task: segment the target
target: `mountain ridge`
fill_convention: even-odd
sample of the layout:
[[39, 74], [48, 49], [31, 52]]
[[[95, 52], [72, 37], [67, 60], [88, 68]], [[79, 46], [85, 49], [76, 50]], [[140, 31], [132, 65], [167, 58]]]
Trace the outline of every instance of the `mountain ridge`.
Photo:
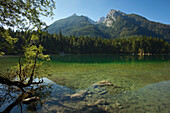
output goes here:
[[79, 16], [75, 14], [66, 18], [55, 21], [54, 23], [48, 26], [47, 31], [52, 34], [56, 33], [55, 32], [59, 33], [59, 31], [63, 32], [61, 33], [67, 36], [71, 35], [80, 36], [82, 35], [92, 37], [111, 38], [117, 38], [124, 37], [132, 35], [143, 35], [155, 37], [159, 37], [165, 39], [170, 40], [170, 25], [164, 24], [157, 22], [151, 21], [144, 17], [136, 14], [127, 14], [118, 10], [111, 9], [107, 15], [106, 17], [102, 17], [102, 20], [101, 18], [97, 21], [95, 21], [86, 16], [80, 15], [82, 16]]

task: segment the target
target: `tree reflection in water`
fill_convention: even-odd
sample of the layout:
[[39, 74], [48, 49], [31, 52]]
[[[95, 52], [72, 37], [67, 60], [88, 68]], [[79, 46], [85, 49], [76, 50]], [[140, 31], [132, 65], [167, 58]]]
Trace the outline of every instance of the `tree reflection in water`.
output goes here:
[[0, 94], [0, 111], [4, 113], [7, 113], [11, 111], [14, 107], [18, 105], [20, 108], [21, 113], [23, 112], [23, 105], [25, 108], [25, 104], [26, 106], [27, 111], [32, 111], [36, 112], [38, 108], [41, 108], [45, 101], [49, 99], [51, 96], [52, 84], [46, 84], [42, 83], [44, 84], [36, 84], [29, 86], [23, 89], [25, 90], [23, 91], [15, 86], [11, 86], [5, 85], [0, 84], [0, 89], [1, 93]]

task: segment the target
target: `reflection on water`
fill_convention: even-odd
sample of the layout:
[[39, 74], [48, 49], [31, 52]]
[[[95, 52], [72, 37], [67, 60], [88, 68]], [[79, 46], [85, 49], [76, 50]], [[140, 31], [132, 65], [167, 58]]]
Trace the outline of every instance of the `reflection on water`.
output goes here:
[[54, 62], [72, 63], [105, 63], [122, 62], [137, 62], [141, 61], [142, 62], [146, 62], [151, 61], [149, 62], [158, 61], [170, 61], [170, 59], [169, 55], [157, 55], [147, 56], [139, 55], [141, 56], [137, 55], [69, 55], [61, 56], [55, 55], [51, 55], [51, 61]]
[[[27, 104], [29, 105], [23, 104], [22, 106], [22, 110], [24, 113], [31, 112], [35, 112], [34, 107], [36, 108], [36, 112], [43, 113], [54, 113], [58, 112], [75, 113], [83, 112], [87, 113], [92, 112], [90, 113], [97, 112], [104, 113], [109, 112], [116, 113], [114, 112], [127, 113], [147, 113], [145, 112], [152, 113], [169, 113], [170, 111], [169, 107], [170, 103], [170, 81], [166, 81], [148, 85], [143, 88], [139, 89], [135, 91], [128, 92], [124, 92], [119, 94], [114, 95], [114, 96], [109, 94], [105, 88], [106, 87], [101, 87], [93, 85], [86, 89], [87, 90], [81, 90], [77, 92], [83, 92], [84, 94], [82, 98], [76, 98], [72, 99], [71, 100], [70, 95], [76, 95], [73, 93], [80, 94], [66, 87], [58, 85], [46, 78], [44, 78], [45, 84], [52, 83], [53, 85], [51, 91], [51, 96], [42, 106], [39, 104]], [[12, 113], [17, 113], [21, 110], [19, 106], [16, 106], [12, 111]], [[43, 90], [38, 94], [44, 96], [43, 94], [44, 90]], [[2, 110], [4, 105], [2, 105], [0, 111]]]
[[[45, 101], [49, 100], [51, 97], [56, 98], [60, 98], [64, 95], [69, 94], [67, 93], [71, 94], [75, 92], [74, 91], [70, 89], [63, 86], [58, 85], [54, 83], [50, 80], [46, 78], [41, 78], [45, 81], [44, 82], [43, 84], [34, 86], [34, 89], [38, 89], [33, 92], [34, 93], [29, 92], [33, 89], [27, 88], [27, 91], [29, 95], [27, 98], [32, 97], [37, 97], [39, 98], [38, 101], [30, 102], [24, 102], [20, 105], [14, 107], [11, 112], [14, 113], [14, 112], [17, 113], [21, 112], [21, 109], [23, 113], [28, 112], [35, 112], [40, 109], [43, 105]], [[0, 87], [1, 91], [0, 92], [0, 112], [4, 111], [6, 108], [10, 106], [14, 103], [15, 103], [19, 96], [22, 95], [21, 92], [22, 91], [12, 91], [12, 89], [9, 93], [8, 90], [9, 86], [3, 85], [1, 83]], [[35, 79], [34, 81], [39, 81], [39, 79]]]
[[170, 103], [170, 81], [164, 81], [166, 82], [162, 82], [154, 84], [147, 85], [147, 86], [136, 91], [128, 92], [126, 92], [112, 96], [108, 94], [106, 89], [104, 88], [93, 86], [90, 87], [85, 90], [86, 93], [83, 98], [75, 99], [60, 99], [52, 98], [52, 99], [48, 101], [40, 111], [41, 112], [64, 112], [71, 113], [69, 112], [77, 113], [81, 112], [88, 113], [98, 112], [103, 113], [109, 112], [113, 113], [117, 112], [124, 113], [147, 113], [145, 112], [152, 113], [169, 113], [170, 111], [169, 107]]
[[[55, 72], [51, 80], [44, 78], [44, 85], [47, 85], [49, 83], [53, 84], [51, 89], [46, 88], [41, 90], [35, 94], [43, 100], [48, 100], [43, 103], [22, 104], [22, 112], [34, 112], [36, 111], [40, 113], [63, 112], [68, 112], [66, 113], [75, 112], [79, 113], [82, 112], [101, 112], [110, 112], [133, 113], [169, 113], [170, 97], [170, 81], [166, 81], [164, 80], [169, 80], [170, 58], [168, 55], [158, 56], [154, 55], [150, 56], [142, 56], [120, 55], [72, 55], [58, 56], [52, 55], [50, 64], [53, 66], [52, 68]], [[98, 87], [90, 86], [94, 83], [101, 81], [102, 80], [107, 80], [111, 81], [114, 85], [121, 86], [120, 88], [115, 90], [120, 90], [120, 94], [110, 93], [107, 88], [103, 87], [102, 88]], [[4, 67], [9, 67], [17, 62], [17, 57], [13, 57], [5, 58], [0, 57], [0, 67], [2, 71]], [[70, 89], [72, 87], [76, 89], [86, 89], [84, 94], [82, 98], [74, 99], [70, 99], [71, 95], [75, 93], [75, 91]], [[5, 96], [1, 95], [3, 90], [1, 90], [0, 97], [0, 112], [6, 108], [10, 104], [7, 100], [2, 102]], [[12, 111], [12, 113], [16, 112], [17, 113], [21, 111], [21, 106], [16, 106]], [[52, 81], [59, 82], [64, 85], [70, 87], [69, 88], [56, 84]], [[10, 100], [14, 102], [18, 94], [13, 94], [14, 98]], [[159, 82], [161, 83], [151, 84], [159, 81], [164, 81], [166, 82]], [[50, 91], [48, 96], [46, 91]], [[128, 90], [123, 90], [128, 88]], [[75, 63], [75, 65], [71, 64]]]

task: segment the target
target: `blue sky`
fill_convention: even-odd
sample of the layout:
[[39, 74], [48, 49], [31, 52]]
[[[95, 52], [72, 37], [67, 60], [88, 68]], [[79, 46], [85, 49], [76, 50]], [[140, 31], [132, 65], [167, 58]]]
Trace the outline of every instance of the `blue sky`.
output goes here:
[[65, 18], [75, 13], [78, 15], [82, 15], [87, 16], [92, 19], [96, 21], [102, 16], [106, 16], [110, 9], [117, 9], [125, 13], [129, 14], [134, 13], [143, 16], [152, 21], [160, 22], [166, 24], [170, 24], [170, 0], [55, 0], [56, 4], [56, 8], [54, 11], [55, 16], [54, 16], [53, 20], [51, 20], [48, 18], [43, 18], [43, 19], [47, 24], [48, 25], [59, 19]]

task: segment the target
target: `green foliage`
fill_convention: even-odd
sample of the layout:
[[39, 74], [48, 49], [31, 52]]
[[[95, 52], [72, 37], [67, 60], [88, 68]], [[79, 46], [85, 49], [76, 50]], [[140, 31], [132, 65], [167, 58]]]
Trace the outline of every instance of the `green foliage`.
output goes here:
[[41, 59], [44, 60], [50, 61], [48, 60], [50, 60], [49, 55], [44, 55], [43, 52], [43, 48], [44, 50], [43, 46], [39, 45], [38, 47], [35, 45], [30, 45], [32, 46], [27, 47], [25, 52], [25, 56], [26, 60], [30, 61], [31, 59], [35, 59], [36, 57]]
[[39, 40], [38, 35], [37, 37], [34, 33], [31, 38], [32, 41], [36, 41]]
[[4, 52], [0, 52], [0, 56], [4, 55], [5, 53]]
[[36, 27], [40, 28], [43, 25], [45, 25], [45, 23], [41, 21], [39, 17], [42, 16], [52, 16], [53, 14], [53, 12], [52, 12], [55, 7], [55, 2], [52, 0], [1, 0], [0, 3], [0, 23], [1, 27], [3, 26], [12, 27], [16, 27], [19, 29], [27, 29], [31, 26], [35, 28]]
[[19, 40], [17, 38], [13, 38], [10, 36], [9, 35], [8, 31], [4, 31], [6, 32], [2, 33], [2, 37], [6, 39], [5, 40], [10, 44], [13, 44], [17, 42]]
[[24, 57], [20, 57], [19, 61], [17, 66], [13, 67], [12, 68], [13, 72], [13, 76], [15, 76], [19, 78], [20, 78], [20, 80], [25, 82], [28, 78], [29, 76], [30, 78], [32, 74], [34, 75], [33, 78], [42, 77], [42, 76], [46, 76], [44, 72], [45, 71], [42, 67], [42, 66], [44, 62], [45, 61], [41, 61], [44, 60], [48, 61], [50, 60], [49, 55], [45, 55], [42, 53], [43, 49], [43, 48], [40, 44], [38, 47], [35, 45], [31, 45], [26, 48], [24, 53], [25, 53]]
[[[9, 54], [10, 53], [14, 54], [16, 52], [13, 46], [18, 40], [19, 39], [12, 37], [14, 36], [9, 35], [9, 32], [12, 32], [12, 30], [6, 31], [3, 27], [13, 28], [14, 29], [27, 31], [30, 29], [38, 28], [39, 29], [45, 25], [46, 25], [45, 23], [40, 20], [40, 16], [42, 16], [51, 17], [53, 14], [53, 12], [52, 12], [55, 7], [55, 2], [52, 0], [11, 0], [1, 0], [0, 3], [0, 25], [1, 29], [0, 27], [1, 32], [0, 33], [0, 37], [5, 39], [1, 39], [2, 42], [0, 44], [1, 48], [0, 49], [1, 55], [5, 53]], [[37, 40], [35, 36], [33, 34], [32, 40]], [[22, 48], [23, 47], [19, 48], [22, 52]], [[1, 51], [1, 50], [5, 50], [6, 51]], [[22, 35], [21, 35], [21, 36], [25, 37]], [[29, 42], [28, 40], [27, 42]]]
[[[32, 29], [36, 28], [39, 29], [46, 24], [40, 20], [40, 16], [44, 16], [48, 17], [53, 15], [53, 12], [52, 12], [55, 7], [55, 2], [52, 0], [1, 0], [0, 3], [0, 37], [0, 55], [4, 54], [4, 52], [8, 54], [19, 54], [20, 56], [17, 66], [11, 68], [11, 70], [6, 72], [0, 73], [0, 83], [2, 84], [6, 84], [8, 88], [9, 87], [8, 96], [12, 98], [14, 98], [10, 95], [11, 91], [13, 93], [17, 90], [23, 93], [15, 93], [19, 95], [17, 99], [2, 112], [10, 112], [13, 108], [14, 107], [19, 104], [21, 105], [22, 101], [29, 96], [34, 95], [34, 93], [38, 90], [36, 89], [41, 89], [42, 86], [37, 87], [33, 87], [34, 84], [39, 84], [43, 83], [43, 80], [38, 82], [32, 81], [35, 79], [33, 78], [42, 77], [44, 73], [45, 74], [43, 69], [41, 68], [43, 63], [43, 62], [39, 60], [50, 60], [48, 55], [44, 55], [43, 52], [43, 46], [40, 45], [38, 41], [40, 40], [39, 37], [38, 33], [41, 33], [40, 29], [35, 35], [34, 31], [31, 35]], [[19, 30], [14, 33], [11, 29], [7, 30], [3, 29], [3, 27], [11, 28]], [[32, 87], [28, 89], [24, 87]], [[12, 89], [14, 90], [10, 90], [10, 88]], [[15, 37], [17, 38], [12, 38]]]
[[0, 44], [0, 52], [1, 54], [0, 55], [4, 55], [5, 53], [9, 54], [10, 53], [15, 53], [14, 46], [15, 48], [14, 44], [18, 41], [18, 38], [12, 38], [9, 33], [11, 33], [10, 29], [8, 30], [7, 30], [0, 28], [0, 30], [3, 32], [0, 32], [1, 41]]
[[[68, 36], [63, 36], [61, 32], [59, 34], [55, 33], [54, 35], [47, 32], [42, 32], [36, 31], [38, 32], [33, 31], [35, 32], [11, 32], [13, 36], [19, 38], [18, 42], [14, 44], [14, 50], [18, 53], [20, 53], [20, 49], [17, 48], [24, 48], [22, 47], [28, 48], [25, 50], [29, 52], [25, 55], [35, 59], [36, 51], [37, 49], [38, 51], [42, 50], [42, 45], [45, 49], [44, 53], [49, 54], [59, 54], [65, 52], [63, 53], [76, 54], [117, 54], [121, 53], [130, 54], [136, 54], [141, 53], [141, 49], [142, 50], [144, 51], [143, 54], [166, 54], [170, 53], [170, 44], [162, 39], [151, 37], [133, 35], [135, 36], [124, 37], [115, 39], [105, 39], [96, 37], [94, 38], [89, 37], [85, 36], [76, 37], [75, 35], [67, 37]], [[23, 44], [27, 43], [26, 39], [30, 39], [31, 45], [24, 47]], [[10, 54], [14, 53], [12, 50]], [[24, 39], [21, 37], [26, 36]], [[41, 52], [38, 53], [41, 54]], [[47, 58], [48, 60], [48, 55]]]

